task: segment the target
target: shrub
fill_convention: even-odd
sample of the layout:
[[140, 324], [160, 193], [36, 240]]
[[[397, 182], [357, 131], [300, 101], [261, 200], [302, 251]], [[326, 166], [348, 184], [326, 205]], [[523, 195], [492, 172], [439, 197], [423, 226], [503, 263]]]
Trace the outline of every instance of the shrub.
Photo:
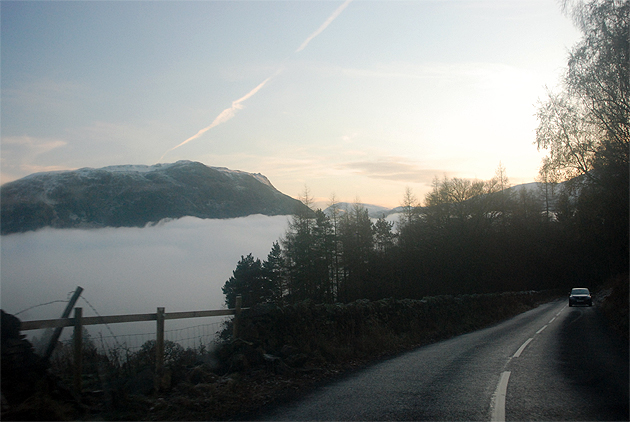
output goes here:
[[[281, 307], [271, 304], [257, 305], [248, 310], [244, 310], [238, 322], [240, 337], [265, 353], [279, 355], [283, 347], [290, 346], [316, 359], [322, 358], [332, 363], [354, 359], [362, 359], [398, 351], [405, 348], [446, 338], [481, 328], [513, 316], [557, 296], [556, 292], [520, 292], [493, 294], [427, 297], [421, 300], [405, 300], [385, 299], [374, 301], [360, 300], [346, 304], [316, 304], [308, 300]], [[230, 337], [225, 330], [223, 338]]]

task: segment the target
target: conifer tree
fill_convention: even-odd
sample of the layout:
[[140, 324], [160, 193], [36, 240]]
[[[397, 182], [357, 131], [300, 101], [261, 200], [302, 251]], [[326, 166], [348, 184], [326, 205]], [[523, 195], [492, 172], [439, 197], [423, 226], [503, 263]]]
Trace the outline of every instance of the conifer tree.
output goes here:
[[278, 241], [274, 242], [266, 260], [262, 264], [263, 276], [268, 279], [273, 291], [273, 301], [277, 303], [283, 303], [288, 293], [288, 287], [284, 261], [281, 248]]
[[242, 295], [242, 307], [250, 307], [258, 303], [268, 302], [273, 301], [274, 295], [273, 286], [270, 280], [264, 276], [261, 260], [257, 259], [256, 260], [251, 253], [245, 257], [241, 256], [241, 260], [237, 264], [232, 276], [227, 280], [222, 289], [226, 298], [225, 302], [229, 309], [235, 307], [236, 300], [236, 296]]
[[343, 256], [344, 282], [342, 286], [344, 301], [348, 301], [365, 297], [365, 289], [364, 282], [368, 265], [373, 249], [372, 223], [368, 215], [368, 210], [357, 202], [342, 216], [340, 228], [340, 240], [342, 244]]

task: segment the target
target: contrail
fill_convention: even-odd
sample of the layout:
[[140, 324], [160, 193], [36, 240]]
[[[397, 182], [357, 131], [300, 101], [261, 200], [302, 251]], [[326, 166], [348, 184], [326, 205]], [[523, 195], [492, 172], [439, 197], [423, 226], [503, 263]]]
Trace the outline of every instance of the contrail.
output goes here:
[[246, 100], [258, 92], [270, 80], [280, 72], [280, 70], [275, 74], [269, 77], [243, 97], [233, 102], [231, 107], [224, 110], [218, 115], [210, 125], [200, 130], [194, 135], [184, 141], [176, 146], [166, 151], [159, 159], [160, 163], [166, 154], [178, 148], [199, 137], [212, 128], [226, 122], [235, 116], [236, 111], [243, 108], [242, 102]]
[[[266, 79], [256, 87], [244, 96], [232, 103], [232, 106], [222, 111], [214, 120], [210, 125], [200, 130], [194, 135], [172, 148], [168, 150], [160, 157], [159, 161], [160, 163], [168, 153], [198, 138], [209, 130], [221, 124], [226, 122], [234, 117], [237, 111], [243, 108], [242, 103], [253, 96], [271, 80], [281, 72], [283, 68], [281, 67], [271, 76]], [[325, 22], [302, 43], [295, 53], [301, 52], [309, 43], [329, 26], [353, 0], [346, 0], [342, 5], [337, 8]]]
[[346, 0], [342, 5], [338, 7], [328, 19], [314, 32], [305, 40], [295, 52], [299, 52], [303, 50], [310, 42], [313, 39], [326, 29], [326, 28], [332, 21], [338, 17], [345, 8], [349, 5], [352, 0]]

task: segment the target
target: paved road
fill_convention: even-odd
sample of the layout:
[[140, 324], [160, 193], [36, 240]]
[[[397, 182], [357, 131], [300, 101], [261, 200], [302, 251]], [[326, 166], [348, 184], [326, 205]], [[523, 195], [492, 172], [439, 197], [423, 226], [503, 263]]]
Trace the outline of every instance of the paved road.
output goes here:
[[372, 366], [332, 384], [319, 388], [298, 401], [271, 410], [260, 419], [267, 420], [566, 420], [629, 420], [629, 405], [628, 344], [608, 332], [597, 308], [570, 308], [565, 301], [556, 301], [539, 307], [492, 327], [427, 346]]

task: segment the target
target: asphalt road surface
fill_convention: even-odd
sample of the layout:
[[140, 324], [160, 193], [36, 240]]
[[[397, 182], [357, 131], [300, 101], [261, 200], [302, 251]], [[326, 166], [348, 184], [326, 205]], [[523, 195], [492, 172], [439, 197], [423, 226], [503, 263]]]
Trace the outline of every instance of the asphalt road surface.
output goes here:
[[628, 344], [609, 331], [596, 307], [568, 307], [568, 301], [555, 301], [541, 306], [495, 326], [423, 347], [369, 367], [331, 384], [318, 388], [297, 401], [271, 409], [259, 419], [264, 420], [361, 420], [365, 421], [388, 420], [546, 420], [629, 420], [629, 399]]

